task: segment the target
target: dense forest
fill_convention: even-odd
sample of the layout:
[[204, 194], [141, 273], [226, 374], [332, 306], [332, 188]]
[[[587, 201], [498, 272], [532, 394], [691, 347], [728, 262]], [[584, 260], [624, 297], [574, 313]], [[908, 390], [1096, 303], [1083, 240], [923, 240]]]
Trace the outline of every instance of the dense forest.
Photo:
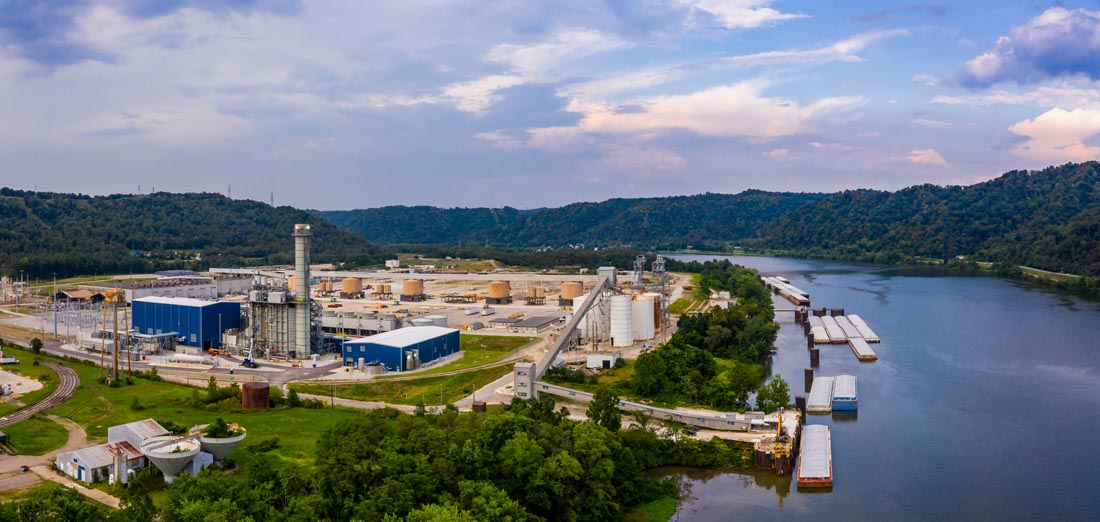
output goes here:
[[811, 201], [823, 198], [822, 194], [776, 193], [751, 190], [734, 195], [720, 194], [634, 199], [613, 199], [596, 203], [577, 203], [551, 209], [519, 210], [515, 209], [410, 207], [399, 206], [343, 211], [314, 211], [343, 229], [380, 243], [475, 245], [526, 247], [582, 245], [592, 247], [615, 246], [646, 248], [677, 249], [692, 246], [696, 248], [725, 248], [744, 239], [753, 237], [764, 224]]
[[866, 190], [845, 191], [808, 204], [763, 227], [755, 243], [769, 248], [788, 250], [795, 254], [854, 260], [897, 262], [916, 257], [948, 259], [964, 256], [984, 261], [1013, 263], [1048, 270], [1100, 277], [1100, 164], [1091, 162], [1053, 167], [1034, 172], [1013, 171], [987, 182], [966, 186], [919, 185], [894, 192]]
[[362, 264], [380, 263], [383, 257], [376, 246], [303, 211], [287, 207], [274, 207], [254, 201], [230, 199], [215, 193], [181, 194], [117, 195], [102, 197], [0, 189], [0, 273], [11, 274], [24, 269], [30, 277], [131, 273], [141, 273], [170, 268], [202, 269], [211, 266], [233, 266], [243, 264], [293, 263], [293, 224], [310, 223], [313, 231], [312, 257], [315, 262], [346, 261]]
[[143, 484], [162, 480], [143, 474], [126, 489], [111, 491], [122, 499], [121, 510], [110, 511], [64, 487], [43, 491], [19, 501], [0, 503], [0, 520], [15, 522], [153, 522], [231, 521], [274, 522], [362, 520], [427, 522], [621, 520], [633, 506], [679, 493], [672, 482], [647, 478], [642, 471], [662, 465], [749, 467], [752, 448], [744, 444], [728, 444], [716, 438], [708, 442], [656, 432], [641, 426], [615, 431], [605, 426], [618, 422], [618, 410], [584, 422], [570, 421], [549, 396], [534, 401], [515, 400], [503, 414], [460, 413], [451, 406], [438, 415], [408, 415], [389, 409], [369, 411], [335, 426], [317, 437], [316, 467], [277, 467], [266, 453], [273, 445], [266, 440], [233, 453], [239, 468], [231, 473], [210, 469], [194, 477], [183, 474], [167, 489], [165, 502], [155, 507]]

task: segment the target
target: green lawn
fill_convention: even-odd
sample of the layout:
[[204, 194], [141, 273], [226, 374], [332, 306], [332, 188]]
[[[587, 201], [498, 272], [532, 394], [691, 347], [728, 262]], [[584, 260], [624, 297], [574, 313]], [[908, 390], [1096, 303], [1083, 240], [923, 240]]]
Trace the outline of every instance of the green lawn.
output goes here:
[[675, 498], [669, 497], [662, 497], [655, 500], [637, 507], [627, 514], [624, 520], [631, 522], [666, 522], [672, 518], [675, 514], [678, 502]]
[[627, 386], [634, 371], [635, 360], [620, 359], [621, 367], [605, 370], [598, 374], [597, 379], [597, 384], [583, 383], [570, 383], [547, 380], [552, 383], [582, 391], [594, 393], [601, 388], [608, 388], [614, 390], [618, 390]]
[[[461, 358], [457, 360], [444, 365], [416, 372], [410, 375], [425, 376], [446, 372], [463, 370], [497, 362], [507, 357], [517, 350], [537, 341], [536, 337], [519, 337], [463, 334], [460, 338], [460, 349], [464, 352]], [[388, 375], [377, 377], [377, 381], [402, 376], [401, 372]]]
[[291, 388], [299, 392], [327, 396], [335, 392], [336, 397], [366, 401], [376, 401], [396, 404], [415, 405], [422, 400], [427, 405], [439, 405], [441, 390], [444, 403], [452, 403], [512, 371], [512, 366], [505, 365], [496, 367], [454, 375], [399, 381], [378, 381], [362, 384], [331, 385], [323, 384], [290, 384]]
[[[0, 370], [11, 372], [44, 383], [41, 389], [25, 393], [21, 392], [20, 387], [14, 387], [15, 394], [19, 401], [26, 405], [31, 405], [42, 400], [55, 390], [57, 385], [58, 377], [54, 371], [42, 364], [37, 366], [33, 365], [34, 356], [32, 351], [8, 347], [4, 350], [6, 357], [14, 357], [20, 360], [19, 364], [0, 366]], [[8, 414], [22, 407], [11, 404], [0, 403], [0, 416]]]
[[68, 441], [68, 433], [64, 427], [44, 417], [36, 415], [25, 421], [4, 428], [3, 430], [8, 436], [8, 444], [16, 454], [25, 455], [42, 455], [63, 446]]

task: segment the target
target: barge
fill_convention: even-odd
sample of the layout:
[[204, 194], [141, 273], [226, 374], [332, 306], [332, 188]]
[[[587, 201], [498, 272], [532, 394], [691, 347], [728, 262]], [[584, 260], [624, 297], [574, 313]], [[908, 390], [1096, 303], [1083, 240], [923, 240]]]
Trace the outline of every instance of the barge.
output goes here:
[[810, 393], [807, 399], [806, 410], [809, 413], [828, 413], [832, 411], [832, 404], [834, 381], [833, 377], [815, 377], [812, 382]]
[[834, 383], [832, 395], [832, 411], [857, 411], [858, 407], [857, 384], [857, 380], [855, 376], [849, 375], [839, 375], [834, 378]]
[[798, 461], [796, 482], [797, 487], [808, 488], [827, 488], [832, 486], [833, 478], [831, 447], [831, 435], [829, 427], [822, 425], [807, 425], [802, 428], [801, 448]]
[[849, 338], [848, 343], [851, 347], [853, 352], [860, 361], [873, 361], [877, 360], [877, 355], [871, 348], [865, 340], [860, 338], [850, 339]]

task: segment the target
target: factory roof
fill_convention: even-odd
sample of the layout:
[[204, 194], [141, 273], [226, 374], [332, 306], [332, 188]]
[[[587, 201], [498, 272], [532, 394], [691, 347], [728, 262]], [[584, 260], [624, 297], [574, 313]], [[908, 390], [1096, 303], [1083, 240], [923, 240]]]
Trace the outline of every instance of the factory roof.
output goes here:
[[499, 317], [487, 321], [490, 323], [514, 325], [523, 321], [523, 319], [517, 318], [503, 317]]
[[373, 344], [401, 348], [429, 340], [458, 331], [455, 329], [436, 326], [413, 326], [390, 331], [367, 337], [360, 338], [348, 341], [344, 344]]
[[126, 459], [135, 459], [141, 457], [142, 453], [127, 441], [120, 441], [89, 447], [58, 455], [58, 460], [74, 461], [88, 469], [94, 469], [112, 465], [117, 452], [122, 452]]
[[511, 325], [512, 327], [521, 328], [530, 328], [528, 327], [540, 328], [552, 323], [559, 321], [560, 317], [544, 316], [534, 316], [522, 320], [517, 323]]
[[191, 298], [179, 297], [169, 297], [152, 296], [134, 299], [134, 302], [139, 302], [159, 304], [166, 304], [193, 307], [204, 307], [220, 303], [222, 301], [214, 301]]
[[114, 428], [126, 428], [142, 439], [152, 438], [158, 436], [167, 435], [171, 433], [153, 419], [145, 419], [122, 425], [113, 427]]

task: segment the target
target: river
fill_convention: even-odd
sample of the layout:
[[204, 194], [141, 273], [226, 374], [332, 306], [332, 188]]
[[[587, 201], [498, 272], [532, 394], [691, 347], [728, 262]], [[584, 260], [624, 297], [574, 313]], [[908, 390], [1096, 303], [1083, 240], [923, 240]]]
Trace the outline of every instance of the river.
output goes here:
[[[763, 275], [781, 275], [811, 294], [812, 307], [837, 307], [864, 318], [883, 341], [873, 345], [879, 361], [859, 363], [847, 345], [821, 345], [821, 363], [816, 375], [854, 374], [859, 380], [859, 414], [852, 419], [810, 414], [807, 423], [831, 426], [835, 486], [828, 492], [803, 492], [794, 487], [790, 479], [735, 473], [677, 473], [677, 477], [690, 489], [673, 520], [692, 521], [761, 520], [925, 520], [941, 522], [960, 520], [1100, 520], [1100, 303], [997, 278], [928, 268], [889, 267], [769, 257], [729, 256], [732, 262], [758, 269]], [[791, 383], [792, 397], [804, 391], [803, 369], [810, 365], [805, 339], [791, 313], [779, 313], [780, 331], [772, 369]], [[675, 259], [703, 261], [717, 256], [673, 255]], [[776, 308], [792, 308], [786, 300], [779, 300]]]

